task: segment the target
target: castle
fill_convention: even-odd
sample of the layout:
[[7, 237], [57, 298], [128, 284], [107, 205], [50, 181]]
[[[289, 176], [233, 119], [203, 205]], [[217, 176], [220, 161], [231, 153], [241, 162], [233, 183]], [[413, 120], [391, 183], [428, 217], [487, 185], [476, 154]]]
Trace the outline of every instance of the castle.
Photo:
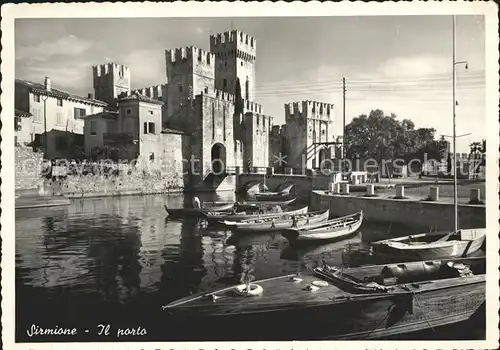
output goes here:
[[[235, 29], [233, 31], [210, 36], [210, 52], [193, 46], [165, 50], [165, 58], [167, 83], [131, 91], [131, 72], [128, 67], [112, 63], [94, 66], [93, 71], [95, 98], [108, 104], [109, 110], [86, 118], [88, 132], [86, 152], [98, 146], [113, 145], [123, 150], [126, 145], [117, 143], [118, 134], [134, 134], [129, 137], [121, 136], [121, 140], [126, 140], [130, 145], [136, 140], [135, 150], [126, 154], [129, 158], [137, 157], [147, 161], [155, 159], [165, 164], [164, 149], [171, 149], [167, 141], [162, 141], [166, 136], [153, 137], [153, 135], [169, 135], [172, 140], [181, 139], [174, 144], [182, 144], [182, 159], [177, 160], [183, 165], [178, 170], [190, 174], [191, 184], [202, 181], [221, 167], [227, 169], [236, 167], [267, 167], [269, 163], [269, 136], [273, 123], [273, 118], [264, 114], [262, 106], [253, 101], [255, 86], [256, 39]], [[137, 107], [123, 110], [124, 103], [130, 103], [132, 96], [136, 96]], [[160, 119], [154, 107], [162, 103]], [[150, 132], [149, 126], [141, 127], [146, 124], [155, 123], [154, 132]], [[107, 128], [99, 139], [95, 137], [103, 128]], [[109, 124], [98, 121], [103, 119], [115, 120]], [[127, 113], [131, 121], [126, 128]], [[187, 160], [195, 159], [194, 165]]]
[[[39, 123], [43, 119], [54, 119], [51, 128], [67, 131], [69, 120], [75, 125], [72, 130], [82, 136], [86, 157], [92, 159], [98, 157], [125, 160], [136, 160], [161, 172], [180, 174], [185, 186], [195, 188], [217, 180], [217, 173], [227, 173], [227, 169], [262, 167], [281, 168], [284, 164], [276, 164], [277, 155], [286, 155], [286, 167], [299, 168], [317, 168], [325, 160], [333, 158], [334, 131], [332, 125], [334, 118], [334, 105], [311, 101], [285, 104], [286, 125], [273, 125], [274, 118], [265, 114], [262, 106], [254, 101], [256, 88], [255, 69], [257, 43], [255, 38], [236, 29], [222, 34], [210, 35], [210, 51], [190, 46], [165, 50], [166, 83], [132, 90], [131, 86], [132, 72], [128, 67], [113, 63], [92, 66], [94, 93], [85, 98], [72, 95], [50, 87], [50, 80], [47, 76], [45, 85], [16, 80], [16, 106], [27, 113], [23, 122], [26, 126], [25, 130], [38, 130], [36, 135], [23, 135], [16, 129], [20, 139], [44, 139], [38, 129], [29, 128], [29, 113], [33, 116], [31, 123]], [[62, 140], [48, 138], [48, 158], [65, 158], [73, 146]], [[54, 100], [52, 108], [40, 119], [40, 104], [46, 97]]]

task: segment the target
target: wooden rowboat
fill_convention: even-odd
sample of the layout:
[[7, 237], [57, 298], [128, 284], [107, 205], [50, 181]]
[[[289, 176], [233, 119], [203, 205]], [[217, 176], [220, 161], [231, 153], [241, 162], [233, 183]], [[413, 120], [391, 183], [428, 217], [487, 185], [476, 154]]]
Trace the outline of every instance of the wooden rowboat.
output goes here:
[[290, 242], [298, 242], [300, 241], [307, 242], [340, 240], [348, 237], [355, 233], [361, 225], [363, 220], [363, 212], [361, 212], [347, 216], [342, 217], [329, 220], [321, 223], [313, 224], [297, 228], [291, 228], [284, 231], [283, 234]]
[[479, 229], [461, 229], [456, 232], [443, 233], [443, 232], [424, 233], [378, 241], [371, 243], [372, 251], [374, 255], [380, 254], [389, 256], [393, 259], [400, 259], [404, 260], [413, 259], [418, 259], [422, 260], [429, 259], [442, 258], [463, 257], [474, 253], [480, 249], [484, 242], [486, 237], [486, 228]]
[[164, 207], [170, 217], [177, 218], [187, 216], [203, 216], [205, 212], [209, 211], [212, 212], [221, 212], [230, 211], [234, 206], [233, 202], [228, 204], [206, 208], [168, 208], [167, 204]]
[[329, 209], [317, 212], [311, 212], [300, 214], [292, 214], [294, 215], [286, 214], [281, 216], [275, 217], [256, 219], [240, 221], [241, 222], [228, 221], [224, 221], [224, 224], [230, 228], [232, 232], [236, 233], [241, 232], [276, 232], [285, 230], [294, 227], [300, 227], [305, 225], [318, 223], [328, 220], [329, 214]]
[[261, 214], [248, 214], [245, 212], [238, 212], [230, 214], [222, 212], [216, 212], [206, 211], [202, 216], [210, 223], [236, 222], [238, 222], [249, 220], [270, 218], [288, 215], [296, 215], [306, 213], [308, 212], [308, 207], [306, 206], [299, 209], [287, 211], [283, 211], [269, 212]]
[[[283, 207], [287, 206], [291, 204], [298, 199], [295, 197], [287, 200], [277, 201], [254, 201], [234, 202], [236, 203], [230, 202], [233, 206], [236, 206], [238, 211], [245, 210], [256, 210], [274, 207], [278, 206]], [[211, 202], [209, 203], [215, 206], [222, 206], [230, 203], [228, 202]], [[206, 207], [205, 204], [207, 202], [203, 202], [203, 207]]]
[[176, 325], [176, 336], [180, 339], [219, 340], [271, 340], [275, 341], [325, 339], [383, 339], [391, 336], [435, 328], [468, 320], [485, 303], [485, 259], [457, 259], [378, 265], [342, 269], [326, 265], [298, 275], [290, 274], [226, 287], [193, 295], [174, 301], [162, 308], [167, 313], [165, 323]]
[[255, 194], [255, 198], [259, 201], [278, 201], [287, 200], [291, 195], [290, 191], [294, 188], [294, 184], [290, 185], [289, 185], [280, 191], [278, 192], [267, 192]]

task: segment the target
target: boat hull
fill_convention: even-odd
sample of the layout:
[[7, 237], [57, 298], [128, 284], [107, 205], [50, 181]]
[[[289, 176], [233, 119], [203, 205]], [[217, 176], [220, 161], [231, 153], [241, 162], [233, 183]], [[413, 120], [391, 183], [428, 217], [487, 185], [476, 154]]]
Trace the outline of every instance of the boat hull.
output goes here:
[[[216, 301], [202, 310], [200, 314], [191, 313], [187, 317], [177, 318], [174, 313], [170, 317], [175, 320], [176, 330], [188, 329], [185, 339], [210, 340], [257, 340], [268, 341], [330, 339], [382, 339], [386, 337], [434, 328], [468, 320], [485, 301], [485, 276], [474, 276], [469, 282], [450, 288], [403, 294], [395, 296], [381, 295], [361, 300], [333, 300], [329, 303], [301, 303], [282, 305], [271, 304], [255, 307], [252, 311], [234, 315], [234, 305], [231, 310], [232, 315], [227, 315], [224, 306], [218, 308]], [[252, 303], [251, 297], [246, 297], [246, 303]], [[209, 315], [214, 312], [218, 315]]]
[[274, 201], [286, 201], [290, 200], [295, 197], [294, 196], [287, 194], [288, 195], [274, 194], [256, 194], [255, 197], [256, 200], [261, 202]]
[[[294, 220], [291, 215], [289, 218], [284, 219], [277, 217], [275, 221], [270, 221], [246, 223], [243, 222], [239, 223], [234, 223], [224, 222], [230, 228], [233, 233], [254, 233], [273, 232], [277, 232], [285, 230], [294, 227]], [[314, 224], [322, 222], [327, 220], [329, 215], [329, 211], [328, 210], [323, 213], [314, 215], [315, 214], [311, 213], [315, 216], [306, 217], [305, 215], [301, 217], [297, 216], [296, 219], [296, 226], [299, 227], [309, 224]]]
[[[320, 242], [337, 241], [345, 239], [355, 234], [362, 224], [362, 214], [360, 214], [358, 220], [343, 223], [341, 222], [342, 218], [330, 220], [325, 223], [325, 227], [321, 227], [314, 229], [294, 229], [284, 233], [285, 237], [294, 243], [302, 243], [311, 242], [309, 243]], [[310, 225], [307, 227], [314, 227], [314, 225]]]
[[374, 254], [389, 257], [394, 260], [401, 259], [408, 260], [425, 260], [441, 258], [450, 258], [467, 256], [476, 253], [484, 245], [486, 235], [481, 235], [474, 240], [454, 241], [448, 245], [436, 246], [431, 246], [420, 248], [417, 246], [412, 249], [409, 247], [405, 247], [409, 249], [402, 249], [399, 245], [392, 246], [384, 241], [372, 243]]
[[282, 212], [278, 212], [261, 214], [226, 214], [228, 215], [222, 214], [214, 214], [208, 213], [204, 214], [204, 218], [210, 223], [217, 222], [217, 223], [224, 222], [239, 222], [247, 220], [269, 218], [282, 216], [287, 215], [298, 215], [307, 213], [309, 207], [305, 207], [300, 209]]

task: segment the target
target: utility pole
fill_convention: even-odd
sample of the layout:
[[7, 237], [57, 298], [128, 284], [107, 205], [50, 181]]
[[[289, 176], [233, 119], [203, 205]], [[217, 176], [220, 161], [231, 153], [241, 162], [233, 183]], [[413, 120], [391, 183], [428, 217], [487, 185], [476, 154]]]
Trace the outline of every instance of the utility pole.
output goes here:
[[341, 155], [341, 159], [344, 159], [345, 153], [345, 128], [346, 124], [345, 111], [346, 111], [345, 104], [346, 90], [345, 77], [342, 78], [343, 86], [343, 102], [342, 107], [343, 105], [343, 123], [342, 138]]

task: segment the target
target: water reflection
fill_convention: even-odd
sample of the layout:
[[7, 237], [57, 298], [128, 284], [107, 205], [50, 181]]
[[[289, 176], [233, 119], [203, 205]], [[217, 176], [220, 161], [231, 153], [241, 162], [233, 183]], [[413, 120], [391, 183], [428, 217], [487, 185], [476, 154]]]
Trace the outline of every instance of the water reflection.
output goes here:
[[[347, 241], [341, 241], [318, 246], [302, 247], [290, 246], [285, 238], [279, 234], [234, 235], [222, 228], [204, 228], [195, 220], [167, 220], [164, 205], [179, 207], [192, 202], [190, 197], [179, 196], [148, 196], [76, 200], [67, 208], [39, 209], [16, 212], [16, 302], [19, 317], [29, 324], [33, 314], [30, 310], [39, 305], [59, 305], [64, 301], [64, 311], [71, 322], [79, 322], [80, 312], [66, 308], [91, 307], [95, 313], [109, 304], [140, 305], [145, 317], [153, 310], [170, 301], [194, 293], [241, 282], [246, 275], [252, 280], [299, 272], [314, 266], [323, 259], [339, 265], [341, 261], [341, 252]], [[367, 222], [362, 223], [361, 234], [350, 239], [365, 242], [387, 236], [388, 225]], [[199, 196], [202, 201], [230, 201], [233, 196], [223, 197], [208, 194]], [[391, 226], [391, 235], [407, 234], [408, 230]]]

